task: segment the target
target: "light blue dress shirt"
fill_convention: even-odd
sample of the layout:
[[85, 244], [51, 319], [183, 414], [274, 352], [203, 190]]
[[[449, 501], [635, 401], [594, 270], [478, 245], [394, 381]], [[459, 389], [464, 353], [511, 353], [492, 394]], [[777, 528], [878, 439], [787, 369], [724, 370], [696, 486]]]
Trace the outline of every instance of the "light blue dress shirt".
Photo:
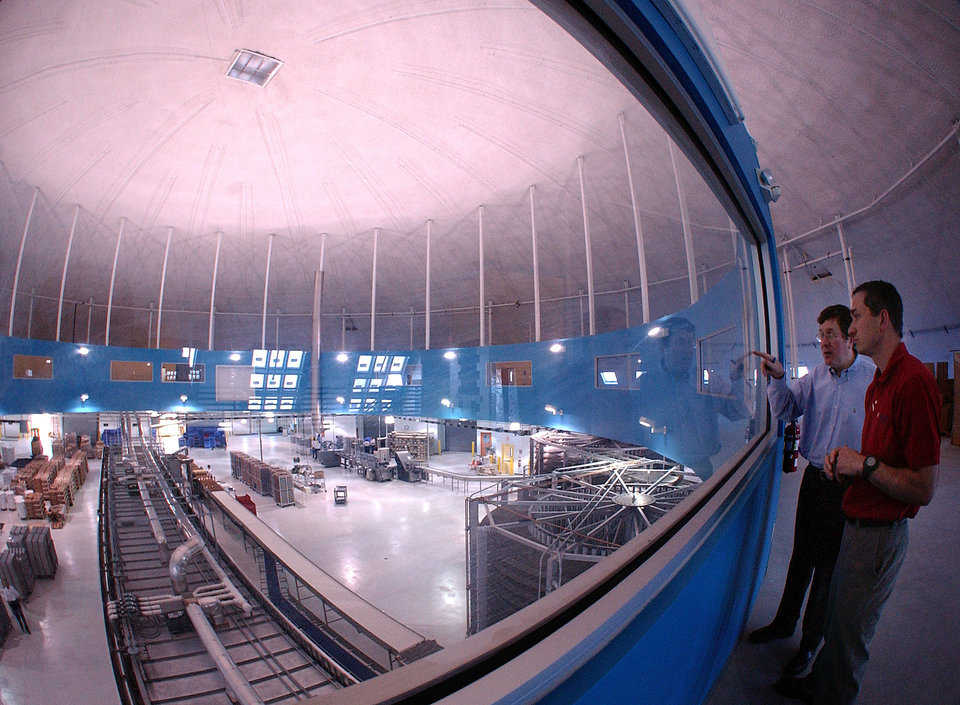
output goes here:
[[864, 417], [865, 392], [874, 377], [875, 365], [862, 355], [857, 355], [851, 366], [838, 373], [823, 362], [798, 380], [787, 383], [786, 376], [780, 379], [770, 378], [766, 393], [773, 413], [780, 420], [791, 421], [802, 416], [799, 453], [815, 466], [822, 467], [826, 454], [833, 449], [844, 445], [859, 451]]

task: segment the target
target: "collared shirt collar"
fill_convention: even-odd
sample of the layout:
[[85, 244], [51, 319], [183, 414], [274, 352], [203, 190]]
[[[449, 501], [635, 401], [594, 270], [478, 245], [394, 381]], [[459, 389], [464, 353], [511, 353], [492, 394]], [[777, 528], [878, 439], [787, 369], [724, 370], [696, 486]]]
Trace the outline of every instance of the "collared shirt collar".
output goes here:
[[898, 365], [908, 354], [904, 343], [901, 341], [895, 349], [888, 361], [887, 366], [881, 371], [878, 367], [875, 373], [875, 380], [881, 383], [885, 383], [892, 375], [893, 371]]
[[841, 378], [847, 375], [852, 368], [858, 363], [859, 357], [858, 353], [854, 352], [854, 358], [850, 365], [842, 370], [838, 371], [834, 368], [832, 366], [828, 366], [828, 369], [832, 377]]

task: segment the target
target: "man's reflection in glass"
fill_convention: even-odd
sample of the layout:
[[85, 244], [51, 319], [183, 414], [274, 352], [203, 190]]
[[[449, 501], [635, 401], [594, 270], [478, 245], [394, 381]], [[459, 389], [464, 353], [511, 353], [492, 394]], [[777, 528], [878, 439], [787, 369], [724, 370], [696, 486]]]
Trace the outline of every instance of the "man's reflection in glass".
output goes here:
[[[712, 457], [722, 450], [718, 421], [720, 413], [731, 420], [743, 418], [746, 414], [744, 403], [730, 395], [730, 385], [719, 379], [710, 379], [711, 394], [701, 393], [699, 383], [701, 372], [695, 363], [697, 342], [696, 327], [688, 319], [679, 316], [666, 319], [649, 329], [648, 340], [638, 346], [638, 353], [653, 353], [653, 359], [646, 370], [640, 370], [635, 384], [640, 391], [639, 400], [640, 422], [650, 434], [650, 446], [691, 468], [704, 480], [713, 474], [714, 467]], [[742, 361], [731, 366], [729, 377], [731, 381], [742, 378]]]

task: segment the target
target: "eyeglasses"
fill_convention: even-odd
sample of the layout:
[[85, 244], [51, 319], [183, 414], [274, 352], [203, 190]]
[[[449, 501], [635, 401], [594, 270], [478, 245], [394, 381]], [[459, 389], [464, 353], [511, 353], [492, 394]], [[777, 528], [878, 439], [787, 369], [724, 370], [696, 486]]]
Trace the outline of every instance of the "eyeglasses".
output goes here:
[[830, 330], [825, 333], [818, 333], [816, 340], [818, 343], [822, 343], [824, 341], [831, 342], [835, 342], [843, 338], [842, 334], [836, 332], [832, 330]]

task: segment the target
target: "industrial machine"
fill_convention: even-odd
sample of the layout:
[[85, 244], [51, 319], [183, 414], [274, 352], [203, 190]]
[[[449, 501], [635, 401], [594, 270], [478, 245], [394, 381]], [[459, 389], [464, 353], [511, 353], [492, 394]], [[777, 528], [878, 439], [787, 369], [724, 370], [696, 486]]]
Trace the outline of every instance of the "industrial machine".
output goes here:
[[409, 482], [418, 482], [423, 479], [422, 466], [421, 462], [414, 459], [409, 451], [401, 450], [399, 451], [392, 451], [394, 458], [394, 464], [392, 467], [397, 479]]

